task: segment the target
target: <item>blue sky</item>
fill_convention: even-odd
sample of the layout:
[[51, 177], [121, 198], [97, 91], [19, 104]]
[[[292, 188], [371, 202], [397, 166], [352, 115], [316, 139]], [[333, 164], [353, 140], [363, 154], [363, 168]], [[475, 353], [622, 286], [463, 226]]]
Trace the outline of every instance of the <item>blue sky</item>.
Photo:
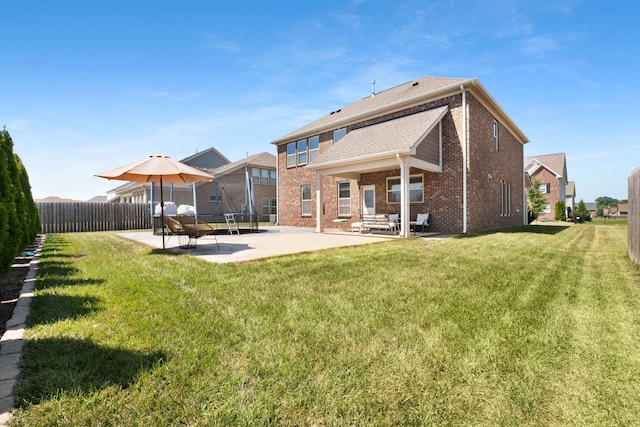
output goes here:
[[0, 70], [0, 120], [14, 138], [14, 150], [27, 166], [34, 197], [58, 196], [86, 200], [121, 184], [94, 177], [96, 173], [160, 152], [179, 160], [213, 145], [232, 161], [264, 151], [276, 153], [271, 141], [338, 108], [370, 94], [373, 79], [377, 92], [423, 76], [476, 77], [531, 140], [524, 148], [525, 156], [566, 152], [569, 179], [576, 182], [577, 198], [589, 202], [600, 196], [627, 199], [627, 179], [633, 167], [640, 166], [640, 87], [636, 84], [640, 69], [640, 2], [492, 0], [482, 1], [329, 0], [314, 2], [288, 1], [119, 1], [21, 0], [2, 3]]

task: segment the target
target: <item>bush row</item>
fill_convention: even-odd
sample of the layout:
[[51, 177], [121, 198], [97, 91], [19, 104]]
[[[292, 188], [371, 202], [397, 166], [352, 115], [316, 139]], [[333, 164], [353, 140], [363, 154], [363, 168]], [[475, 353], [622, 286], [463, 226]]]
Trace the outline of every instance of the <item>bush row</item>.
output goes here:
[[10, 268], [15, 258], [30, 244], [35, 240], [40, 229], [40, 222], [37, 208], [32, 196], [27, 172], [18, 155], [13, 152], [13, 141], [5, 127], [0, 133], [0, 274], [6, 273]]

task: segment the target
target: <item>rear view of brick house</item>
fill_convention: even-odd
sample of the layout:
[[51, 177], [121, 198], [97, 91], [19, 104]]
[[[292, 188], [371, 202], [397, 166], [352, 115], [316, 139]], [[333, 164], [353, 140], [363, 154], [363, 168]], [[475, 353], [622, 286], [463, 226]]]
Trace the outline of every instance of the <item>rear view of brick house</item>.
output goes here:
[[313, 227], [319, 232], [327, 228], [350, 228], [351, 223], [359, 221], [363, 213], [401, 214], [400, 236], [409, 236], [408, 220], [415, 220], [418, 213], [430, 213], [430, 231], [446, 233], [467, 233], [522, 225], [527, 223], [523, 169], [523, 145], [529, 140], [477, 79], [424, 77], [366, 97], [339, 109], [274, 141], [277, 148], [278, 188], [278, 222], [282, 225]]

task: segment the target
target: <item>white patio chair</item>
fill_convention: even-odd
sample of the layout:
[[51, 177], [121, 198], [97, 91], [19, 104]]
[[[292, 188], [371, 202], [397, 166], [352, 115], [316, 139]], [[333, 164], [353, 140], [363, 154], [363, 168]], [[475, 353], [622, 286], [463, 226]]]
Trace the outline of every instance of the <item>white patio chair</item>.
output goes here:
[[415, 221], [410, 221], [410, 229], [412, 229], [415, 235], [417, 226], [421, 227], [421, 232], [425, 232], [425, 228], [429, 228], [429, 224], [430, 214], [428, 213], [421, 213], [423, 214], [418, 213]]

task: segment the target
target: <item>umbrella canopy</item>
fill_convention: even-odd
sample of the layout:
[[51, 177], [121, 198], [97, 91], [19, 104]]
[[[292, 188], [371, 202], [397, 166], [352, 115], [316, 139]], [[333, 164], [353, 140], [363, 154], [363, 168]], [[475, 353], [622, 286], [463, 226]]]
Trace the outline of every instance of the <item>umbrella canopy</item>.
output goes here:
[[163, 154], [154, 154], [142, 160], [101, 173], [95, 175], [107, 179], [111, 179], [138, 182], [188, 183], [213, 180], [212, 176], [200, 170], [175, 160]]
[[164, 221], [164, 207], [162, 187], [163, 182], [176, 183], [188, 183], [210, 181], [214, 180], [212, 176], [200, 170], [180, 162], [172, 159], [168, 156], [161, 154], [154, 154], [142, 160], [104, 172], [94, 175], [102, 178], [138, 182], [157, 182], [160, 184], [161, 214], [162, 223], [163, 250], [165, 246]]

